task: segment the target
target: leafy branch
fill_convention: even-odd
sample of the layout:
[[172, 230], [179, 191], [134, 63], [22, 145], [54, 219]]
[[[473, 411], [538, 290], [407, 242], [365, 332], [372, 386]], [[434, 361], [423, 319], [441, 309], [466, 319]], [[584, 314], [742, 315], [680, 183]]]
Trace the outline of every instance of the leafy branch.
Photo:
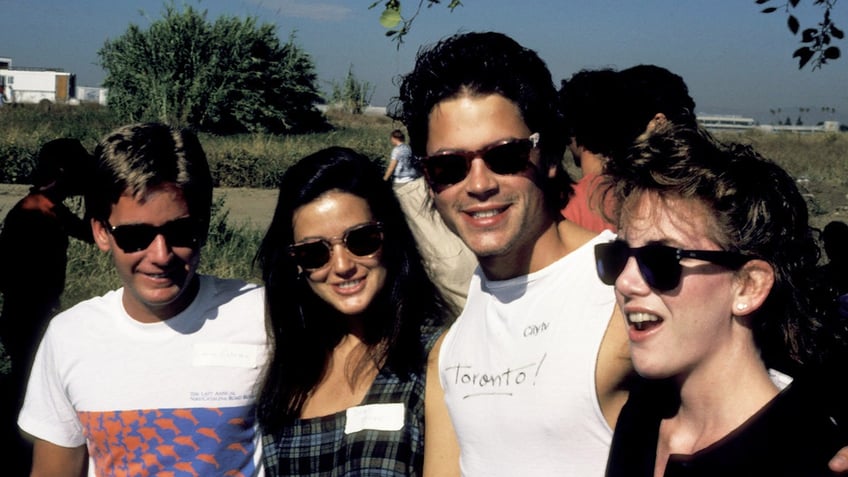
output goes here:
[[[381, 25], [387, 29], [385, 35], [395, 41], [399, 50], [404, 41], [404, 38], [410, 30], [414, 21], [421, 12], [423, 7], [431, 8], [435, 5], [441, 4], [443, 0], [419, 0], [414, 12], [411, 16], [405, 17], [401, 14], [401, 0], [376, 0], [368, 8], [373, 9], [382, 4], [384, 8], [379, 20]], [[447, 6], [451, 12], [457, 7], [462, 5], [461, 0], [450, 0]]]
[[[761, 12], [767, 14], [782, 10], [787, 14], [787, 25], [792, 34], [796, 35], [801, 31], [801, 47], [795, 50], [792, 57], [798, 58], [800, 70], [812, 60], [812, 70], [822, 67], [830, 60], [836, 60], [842, 55], [839, 47], [831, 45], [833, 39], [840, 40], [844, 39], [844, 32], [835, 25], [832, 19], [831, 14], [838, 0], [813, 0], [813, 5], [824, 9], [822, 21], [818, 23], [816, 27], [802, 29], [798, 18], [792, 13], [802, 0], [789, 0], [780, 6], [772, 6], [764, 8]], [[755, 0], [757, 5], [764, 5], [772, 0]]]

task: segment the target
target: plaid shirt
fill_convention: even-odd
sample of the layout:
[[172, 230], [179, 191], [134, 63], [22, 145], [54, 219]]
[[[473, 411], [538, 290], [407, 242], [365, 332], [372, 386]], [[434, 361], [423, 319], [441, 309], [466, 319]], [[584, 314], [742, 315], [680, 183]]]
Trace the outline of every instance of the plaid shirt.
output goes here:
[[[389, 431], [366, 429], [346, 434], [347, 411], [343, 411], [332, 415], [298, 420], [277, 434], [263, 436], [264, 463], [267, 476], [345, 476], [392, 477], [421, 475], [423, 465], [425, 372], [416, 373], [404, 381], [390, 370], [383, 368], [376, 377], [362, 404], [404, 403], [404, 425], [399, 431]], [[422, 340], [429, 354], [442, 329], [427, 328], [423, 330]]]

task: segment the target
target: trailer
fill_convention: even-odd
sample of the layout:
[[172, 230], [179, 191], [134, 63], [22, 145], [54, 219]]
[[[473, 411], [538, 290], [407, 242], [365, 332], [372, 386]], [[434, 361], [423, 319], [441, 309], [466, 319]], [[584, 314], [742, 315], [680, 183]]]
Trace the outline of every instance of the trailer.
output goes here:
[[11, 103], [67, 103], [74, 100], [76, 92], [75, 75], [60, 69], [46, 68], [14, 68], [10, 58], [0, 58], [0, 85], [5, 96], [5, 101]]

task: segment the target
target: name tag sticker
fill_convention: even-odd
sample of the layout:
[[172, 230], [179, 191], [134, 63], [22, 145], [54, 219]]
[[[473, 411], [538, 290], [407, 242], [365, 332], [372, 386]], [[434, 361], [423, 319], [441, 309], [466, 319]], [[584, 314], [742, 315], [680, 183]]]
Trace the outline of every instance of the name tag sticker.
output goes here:
[[361, 431], [367, 429], [373, 430], [396, 431], [402, 429], [404, 421], [404, 403], [389, 403], [387, 404], [376, 404], [364, 405], [351, 408], [346, 411], [346, 417], [345, 434], [349, 434]]
[[193, 346], [193, 355], [192, 364], [196, 367], [221, 367], [256, 368], [258, 364], [258, 358], [260, 346], [248, 344], [220, 343], [198, 343]]

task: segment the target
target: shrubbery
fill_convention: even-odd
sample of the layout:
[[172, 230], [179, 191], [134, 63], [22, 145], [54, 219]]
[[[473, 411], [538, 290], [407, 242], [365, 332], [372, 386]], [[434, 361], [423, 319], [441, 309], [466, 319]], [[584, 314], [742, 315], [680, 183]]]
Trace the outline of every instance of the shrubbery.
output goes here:
[[[199, 136], [207, 155], [217, 187], [232, 187], [276, 188], [279, 176], [293, 162], [306, 155], [330, 145], [341, 145], [351, 147], [376, 160], [385, 159], [390, 151], [389, 132], [398, 125], [386, 117], [354, 115], [331, 111], [327, 116], [332, 126], [329, 130], [321, 133], [282, 135], [259, 133], [221, 136], [202, 132]], [[108, 108], [94, 105], [57, 106], [46, 112], [36, 105], [16, 105], [0, 109], [0, 122], [3, 126], [3, 133], [0, 137], [0, 183], [28, 184], [38, 150], [43, 143], [61, 137], [77, 138], [92, 152], [98, 140], [121, 124]]]
[[187, 5], [181, 12], [172, 3], [166, 4], [162, 19], [154, 20], [145, 30], [133, 24], [118, 38], [107, 41], [97, 54], [107, 75], [103, 85], [109, 89], [109, 105], [126, 121], [157, 121], [177, 126], [190, 126], [199, 130], [224, 134], [248, 132], [306, 132], [326, 129], [326, 122], [314, 105], [321, 101], [317, 86], [317, 77], [311, 57], [297, 45], [293, 35], [284, 43], [280, 42], [274, 25], [257, 23], [253, 17], [243, 19], [224, 15], [212, 22], [207, 20], [205, 12], [200, 12]]

